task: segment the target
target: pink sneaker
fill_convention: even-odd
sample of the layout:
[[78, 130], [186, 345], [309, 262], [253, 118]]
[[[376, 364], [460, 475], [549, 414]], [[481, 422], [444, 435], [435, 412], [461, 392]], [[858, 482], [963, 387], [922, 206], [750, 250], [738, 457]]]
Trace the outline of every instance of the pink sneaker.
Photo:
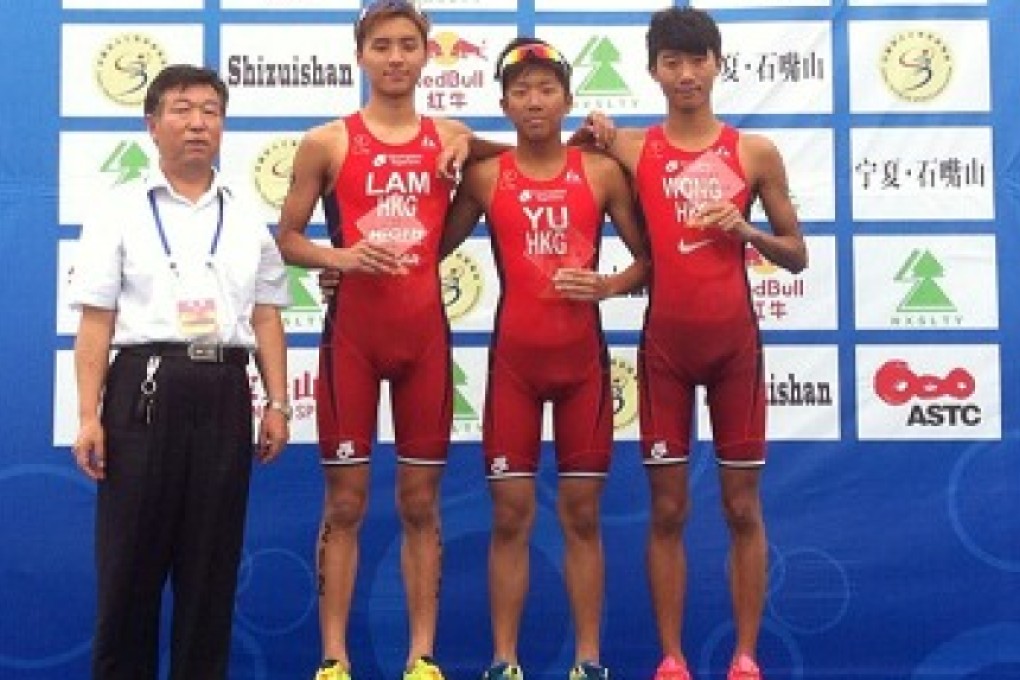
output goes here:
[[654, 676], [653, 680], [691, 680], [691, 677], [684, 661], [677, 661], [673, 656], [666, 656], [658, 667]]
[[764, 680], [759, 668], [755, 661], [750, 657], [746, 655], [741, 655], [731, 666], [727, 676], [727, 680]]

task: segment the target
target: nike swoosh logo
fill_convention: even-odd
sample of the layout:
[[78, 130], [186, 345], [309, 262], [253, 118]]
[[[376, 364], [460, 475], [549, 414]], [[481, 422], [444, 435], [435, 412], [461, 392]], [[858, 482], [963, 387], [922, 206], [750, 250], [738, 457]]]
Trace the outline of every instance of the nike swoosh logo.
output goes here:
[[683, 255], [690, 254], [707, 245], [711, 244], [712, 240], [710, 239], [706, 239], [689, 243], [681, 239], [678, 246], [678, 251]]

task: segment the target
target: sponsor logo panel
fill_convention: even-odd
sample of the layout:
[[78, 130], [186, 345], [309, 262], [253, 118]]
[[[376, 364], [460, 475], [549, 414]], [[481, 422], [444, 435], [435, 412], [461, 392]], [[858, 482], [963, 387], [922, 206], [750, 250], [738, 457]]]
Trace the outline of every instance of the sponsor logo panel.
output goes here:
[[143, 183], [149, 171], [157, 162], [157, 153], [149, 136], [143, 132], [112, 133], [104, 132], [74, 132], [62, 131], [59, 138], [59, 220], [62, 225], [80, 225], [91, 207], [95, 205], [95, 199], [114, 187], [136, 183]]
[[440, 273], [443, 299], [453, 331], [489, 331], [492, 327], [500, 288], [488, 236], [469, 238], [453, 253], [440, 264]]
[[765, 330], [836, 330], [838, 325], [838, 269], [835, 236], [811, 236], [805, 238], [811, 265], [798, 274], [793, 274], [769, 261], [751, 246], [746, 247], [745, 254], [753, 306], [761, 328]]
[[[288, 354], [288, 395], [294, 410], [294, 416], [291, 422], [291, 444], [308, 444], [317, 442], [314, 396], [317, 382], [318, 362], [318, 349], [289, 349]], [[73, 350], [59, 350], [55, 356], [53, 442], [55, 446], [68, 446], [73, 443], [77, 430], [77, 398], [75, 379]], [[261, 417], [265, 401], [265, 391], [254, 363], [250, 362], [248, 368], [249, 377], [252, 389], [252, 410], [256, 420]]]
[[857, 113], [880, 112], [985, 112], [990, 110], [990, 68], [988, 27], [986, 21], [943, 21], [930, 20], [897, 22], [881, 21], [849, 21], [851, 111]]
[[[783, 158], [788, 177], [791, 198], [801, 222], [831, 222], [835, 220], [835, 177], [834, 138], [832, 129], [817, 128], [813, 129], [757, 129], [752, 132], [765, 136], [775, 144]], [[766, 221], [760, 201], [753, 203], [751, 216], [753, 221]]]
[[552, 42], [574, 66], [571, 81], [574, 97], [573, 115], [583, 116], [592, 111], [599, 110], [611, 115], [632, 114], [657, 115], [662, 111], [662, 93], [645, 68], [635, 69], [632, 64], [645, 64], [647, 59], [644, 45], [646, 26], [634, 26], [608, 25], [604, 26], [537, 26], [536, 31], [538, 37]]
[[[629, 294], [607, 299], [599, 303], [603, 327], [606, 331], [637, 331], [642, 327], [644, 315], [647, 304], [647, 289], [643, 288]], [[621, 239], [616, 236], [605, 236], [599, 251], [599, 272], [605, 275], [612, 275], [625, 269], [633, 262], [633, 257]]]
[[637, 348], [633, 346], [611, 346], [610, 351], [610, 381], [613, 409], [614, 441], [637, 441], [640, 437], [638, 414], [638, 385]]
[[153, 78], [169, 63], [203, 63], [202, 26], [189, 24], [87, 24], [66, 24], [62, 27], [61, 64], [61, 114], [65, 116], [103, 116], [139, 119], [142, 114], [142, 102], [146, 91]]
[[715, 109], [719, 114], [812, 113], [832, 113], [833, 66], [831, 26], [830, 22], [784, 22], [720, 23], [724, 48], [720, 74], [713, 91]]
[[998, 275], [995, 237], [991, 235], [959, 236], [855, 236], [854, 241], [854, 284], [856, 307], [856, 324], [859, 329], [898, 330], [996, 329], [999, 325], [998, 310]]
[[978, 220], [994, 218], [994, 182], [991, 129], [986, 127], [930, 127], [922, 128], [851, 128], [851, 167], [853, 219], [862, 221], [883, 220]]
[[421, 75], [416, 93], [416, 103], [419, 110], [428, 115], [461, 117], [482, 116], [504, 116], [499, 104], [501, 87], [494, 77], [496, 60], [504, 46], [517, 35], [516, 27], [512, 26], [457, 25], [453, 26], [437, 26], [432, 29], [427, 45], [429, 60]]
[[70, 303], [70, 289], [74, 268], [75, 257], [78, 249], [78, 240], [60, 240], [57, 245], [58, 249], [56, 311], [56, 331], [58, 335], [75, 335], [78, 329], [80, 317], [80, 312], [71, 308]]
[[[837, 346], [823, 345], [784, 345], [764, 347], [764, 369], [765, 391], [768, 406], [766, 436], [769, 441], [804, 441], [817, 440], [834, 441], [840, 439], [840, 384]], [[697, 438], [702, 441], [710, 441], [712, 437], [711, 424], [703, 387], [697, 389]]]
[[246, 25], [226, 24], [221, 26], [221, 44], [220, 63], [221, 75], [231, 91], [230, 113], [235, 116], [269, 117], [274, 116], [335, 116], [338, 112], [356, 110], [360, 105], [361, 72], [354, 61], [355, 48], [353, 34], [331, 25]]
[[[289, 349], [287, 353], [288, 385], [288, 395], [293, 411], [293, 417], [290, 424], [291, 444], [304, 444], [317, 443], [315, 392], [318, 378], [318, 349]], [[252, 407], [254, 416], [259, 419], [263, 413], [266, 397], [265, 389], [253, 361], [248, 366], [249, 377], [252, 388]]]
[[858, 436], [862, 440], [997, 440], [1001, 438], [1001, 400], [999, 347], [994, 345], [890, 345], [886, 346], [859, 346], [856, 351]]
[[[224, 175], [237, 190], [243, 190], [248, 198], [254, 199], [252, 205], [257, 207], [260, 215], [266, 222], [275, 224], [279, 219], [280, 210], [289, 188], [294, 155], [303, 133], [295, 131], [269, 132], [235, 132], [227, 131], [224, 135], [221, 156], [221, 169]], [[321, 201], [317, 201], [309, 223], [324, 224]]]
[[[483, 412], [485, 386], [487, 375], [487, 365], [488, 349], [481, 347], [454, 347], [452, 371], [453, 385], [453, 421], [451, 429], [451, 441], [481, 441], [482, 431], [481, 417]], [[384, 383], [380, 397], [378, 427], [378, 437], [380, 442], [393, 443], [394, 437], [390, 394], [388, 384]]]

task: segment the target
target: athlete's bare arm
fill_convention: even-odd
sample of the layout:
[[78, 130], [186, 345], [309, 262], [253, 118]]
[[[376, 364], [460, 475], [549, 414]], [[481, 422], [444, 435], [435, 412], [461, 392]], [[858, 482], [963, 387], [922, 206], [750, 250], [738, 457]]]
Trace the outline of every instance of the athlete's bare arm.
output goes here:
[[794, 273], [800, 272], [807, 266], [807, 251], [795, 209], [790, 198], [786, 171], [778, 150], [771, 141], [760, 135], [742, 134], [739, 148], [740, 160], [751, 187], [752, 197], [760, 198], [771, 228], [771, 232], [759, 229], [747, 222], [744, 216], [732, 203], [724, 202], [709, 205], [699, 212], [697, 222], [707, 227], [716, 227], [729, 231], [753, 246], [768, 260]]
[[448, 210], [440, 250], [440, 256], [445, 257], [455, 250], [470, 234], [477, 224], [490, 200], [498, 169], [498, 163], [494, 158], [467, 166], [461, 183]]
[[565, 297], [576, 300], [597, 301], [632, 291], [644, 285], [647, 276], [648, 264], [645, 241], [637, 214], [634, 198], [621, 166], [613, 159], [605, 154], [586, 152], [584, 157], [585, 171], [600, 206], [609, 215], [622, 239], [634, 258], [633, 262], [625, 269], [610, 276], [602, 276], [590, 269], [565, 268], [558, 271], [554, 281], [557, 291]]
[[437, 160], [439, 174], [447, 179], [456, 180], [465, 164], [468, 162], [471, 151], [472, 132], [468, 126], [459, 121], [437, 117], [434, 121], [439, 136], [442, 148]]
[[760, 232], [748, 240], [765, 258], [794, 273], [802, 271], [808, 265], [808, 254], [795, 208], [792, 202], [785, 165], [778, 150], [769, 139], [757, 135], [747, 135], [746, 143], [755, 171], [755, 189], [771, 226], [772, 234]]
[[647, 252], [647, 240], [640, 218], [635, 196], [621, 166], [608, 159], [602, 159], [599, 163], [605, 167], [600, 174], [600, 184], [606, 188], [606, 210], [618, 234], [630, 252], [634, 260], [628, 268], [612, 277], [607, 277], [607, 281], [610, 285], [609, 295], [614, 296], [631, 292], [646, 284], [649, 268], [649, 260]]
[[281, 212], [277, 241], [285, 261], [305, 267], [338, 269], [342, 271], [381, 274], [399, 273], [403, 270], [392, 253], [363, 239], [350, 248], [337, 248], [316, 244], [304, 234], [317, 201], [330, 190], [345, 157], [348, 143], [346, 128], [342, 121], [333, 121], [308, 131], [302, 140], [295, 155], [291, 184]]

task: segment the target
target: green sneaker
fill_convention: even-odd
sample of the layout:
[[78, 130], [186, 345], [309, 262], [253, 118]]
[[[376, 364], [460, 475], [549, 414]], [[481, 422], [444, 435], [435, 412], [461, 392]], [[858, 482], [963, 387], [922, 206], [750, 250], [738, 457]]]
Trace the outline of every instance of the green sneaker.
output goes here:
[[570, 672], [569, 676], [569, 680], [609, 680], [610, 675], [608, 669], [593, 661], [583, 661], [573, 667]]
[[423, 656], [416, 661], [412, 667], [403, 674], [403, 680], [445, 680], [444, 676], [439, 668], [431, 657]]
[[518, 665], [505, 662], [499, 662], [494, 664], [482, 674], [482, 680], [523, 680], [524, 676], [522, 670]]

